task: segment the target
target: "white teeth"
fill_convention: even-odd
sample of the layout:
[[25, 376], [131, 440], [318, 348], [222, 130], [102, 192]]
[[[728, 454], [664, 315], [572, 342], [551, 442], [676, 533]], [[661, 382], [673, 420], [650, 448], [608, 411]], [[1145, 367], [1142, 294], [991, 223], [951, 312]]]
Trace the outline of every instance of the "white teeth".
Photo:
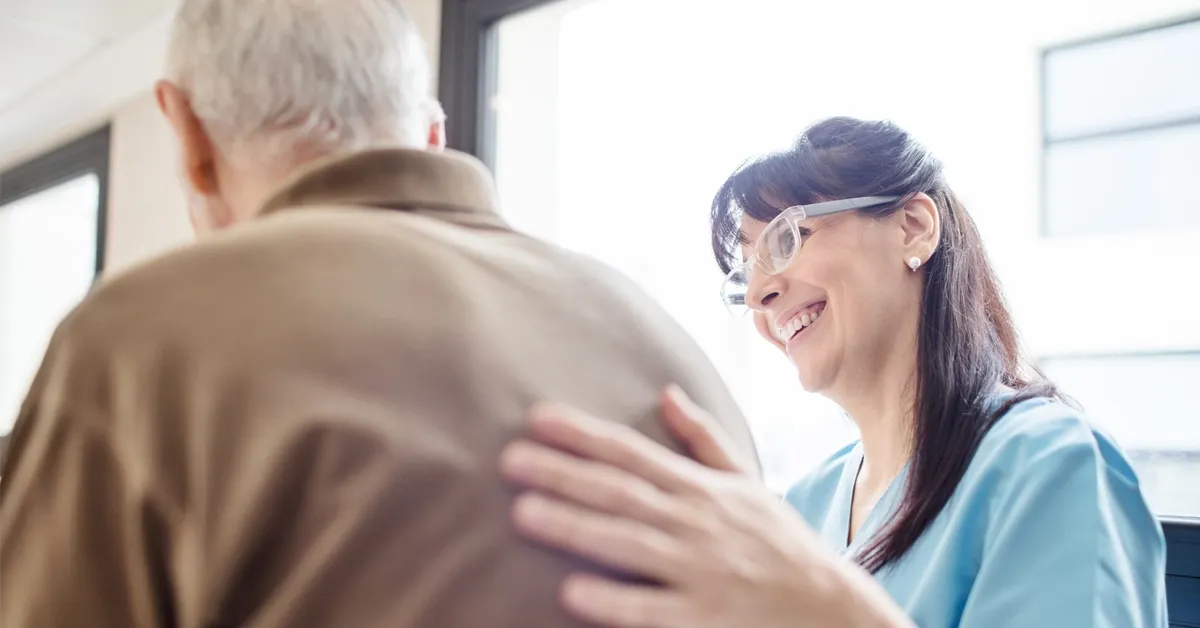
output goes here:
[[800, 330], [807, 327], [819, 319], [823, 311], [823, 306], [821, 309], [813, 310], [804, 313], [794, 317], [777, 330], [777, 335], [780, 341], [786, 343]]

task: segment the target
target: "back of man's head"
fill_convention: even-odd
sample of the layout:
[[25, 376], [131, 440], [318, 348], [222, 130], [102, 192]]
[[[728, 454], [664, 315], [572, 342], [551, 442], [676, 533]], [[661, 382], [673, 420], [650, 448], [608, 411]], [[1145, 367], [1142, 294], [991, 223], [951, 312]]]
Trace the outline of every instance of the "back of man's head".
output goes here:
[[183, 0], [177, 16], [168, 55], [168, 76], [187, 93], [194, 112], [218, 142], [249, 151], [247, 158], [258, 151], [343, 150], [378, 143], [424, 146], [429, 128], [430, 70], [420, 36], [397, 0]]
[[437, 133], [441, 112], [431, 97], [431, 71], [420, 34], [397, 0], [182, 0], [176, 17], [168, 53], [166, 80], [158, 84], [158, 100], [181, 141], [182, 159], [192, 198], [193, 220], [219, 227], [247, 218], [266, 189], [309, 160], [378, 145], [426, 148]]

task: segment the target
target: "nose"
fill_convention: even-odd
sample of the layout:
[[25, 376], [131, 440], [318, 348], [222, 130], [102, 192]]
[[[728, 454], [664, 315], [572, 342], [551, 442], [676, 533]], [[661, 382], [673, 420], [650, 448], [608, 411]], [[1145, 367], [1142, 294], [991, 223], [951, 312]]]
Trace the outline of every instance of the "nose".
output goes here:
[[762, 272], [752, 272], [749, 277], [746, 295], [746, 305], [753, 310], [766, 310], [774, 300], [780, 297], [783, 291], [783, 282], [778, 275], [772, 275]]

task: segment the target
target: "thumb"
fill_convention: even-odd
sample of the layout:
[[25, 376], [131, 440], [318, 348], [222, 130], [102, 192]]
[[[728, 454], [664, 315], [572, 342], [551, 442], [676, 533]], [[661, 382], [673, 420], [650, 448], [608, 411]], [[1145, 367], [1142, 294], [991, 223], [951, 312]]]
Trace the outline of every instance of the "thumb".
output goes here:
[[678, 385], [670, 385], [664, 391], [662, 397], [662, 406], [664, 421], [670, 431], [686, 445], [695, 459], [699, 462], [713, 469], [738, 473], [745, 473], [745, 467], [738, 461], [731, 444], [719, 430], [711, 416], [691, 400]]

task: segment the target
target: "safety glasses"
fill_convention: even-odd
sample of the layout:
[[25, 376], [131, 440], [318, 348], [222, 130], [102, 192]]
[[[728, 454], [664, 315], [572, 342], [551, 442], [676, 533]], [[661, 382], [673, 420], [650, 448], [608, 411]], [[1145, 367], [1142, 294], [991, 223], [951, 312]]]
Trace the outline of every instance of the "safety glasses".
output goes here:
[[897, 196], [872, 196], [846, 199], [788, 207], [769, 223], [757, 240], [749, 258], [732, 269], [725, 278], [721, 293], [722, 299], [729, 311], [737, 316], [749, 310], [746, 305], [747, 292], [750, 281], [756, 272], [763, 272], [769, 275], [777, 275], [785, 270], [792, 264], [805, 242], [798, 223], [807, 219], [887, 204], [900, 200]]

